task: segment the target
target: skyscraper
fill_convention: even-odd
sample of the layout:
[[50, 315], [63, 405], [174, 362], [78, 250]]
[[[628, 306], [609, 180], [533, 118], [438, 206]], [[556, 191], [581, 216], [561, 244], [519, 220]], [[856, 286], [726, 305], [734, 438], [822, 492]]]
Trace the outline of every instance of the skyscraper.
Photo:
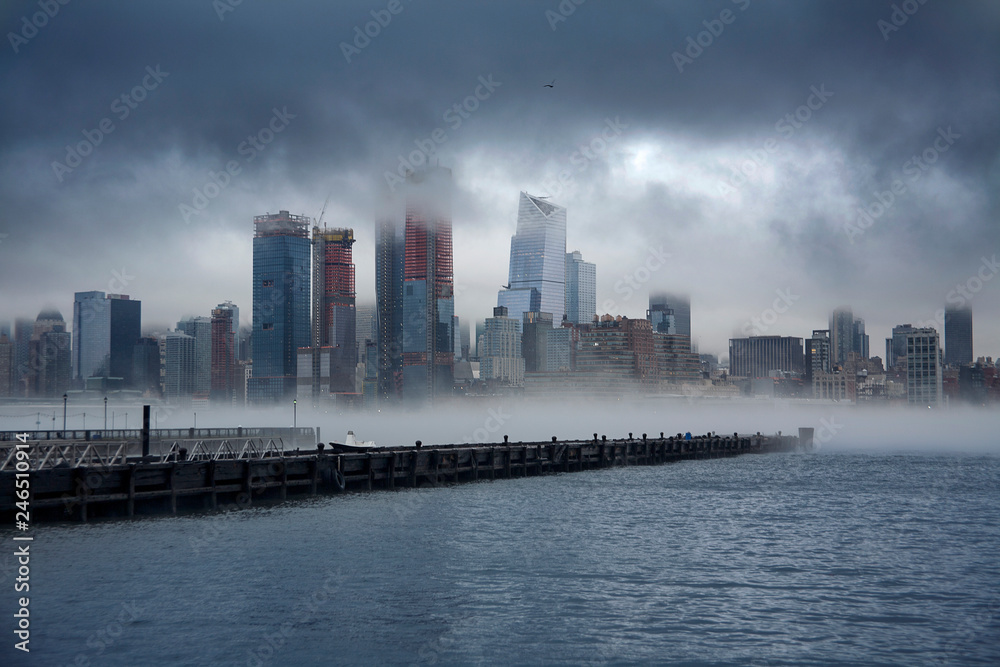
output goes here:
[[376, 223], [376, 340], [378, 348], [377, 393], [380, 400], [397, 399], [402, 391], [402, 309], [404, 250], [404, 228], [390, 210]]
[[15, 344], [6, 331], [0, 335], [0, 397], [9, 397], [14, 395], [16, 370], [15, 357]]
[[846, 363], [849, 353], [853, 350], [855, 329], [853, 312], [850, 307], [843, 306], [835, 309], [831, 315], [829, 325], [831, 352], [831, 362], [834, 366], [838, 365], [842, 366]]
[[813, 330], [811, 338], [806, 342], [805, 355], [805, 368], [807, 375], [807, 380], [811, 382], [814, 377], [822, 373], [831, 373], [831, 355], [829, 330]]
[[190, 317], [177, 323], [177, 330], [186, 334], [194, 339], [195, 350], [194, 355], [194, 378], [193, 393], [206, 397], [210, 395], [212, 379], [213, 343], [213, 328], [212, 319], [207, 317]]
[[907, 351], [907, 347], [906, 338], [908, 334], [917, 331], [911, 324], [904, 324], [893, 327], [891, 338], [886, 338], [886, 353], [885, 368], [889, 369], [897, 367], [901, 361], [906, 357]]
[[939, 334], [934, 328], [918, 328], [906, 334], [907, 356], [907, 398], [910, 405], [935, 406], [941, 404], [943, 381], [940, 362], [941, 358]]
[[70, 359], [71, 335], [66, 329], [66, 325], [60, 312], [53, 309], [45, 309], [38, 314], [29, 343], [28, 388], [28, 396], [53, 398], [60, 396], [70, 387], [71, 377], [71, 363]]
[[133, 348], [133, 387], [145, 395], [156, 397], [161, 396], [161, 378], [160, 374], [161, 366], [159, 340], [155, 337], [141, 337]]
[[[566, 254], [565, 265], [565, 310], [567, 320], [574, 324], [587, 324], [591, 323], [596, 312], [596, 265], [582, 260], [582, 255], [578, 250]], [[560, 322], [555, 322], [555, 326], [559, 326]]]
[[182, 332], [171, 332], [166, 334], [164, 346], [164, 395], [168, 399], [190, 398], [194, 391], [196, 374], [195, 351], [195, 338]]
[[498, 305], [507, 307], [511, 318], [520, 321], [524, 312], [548, 312], [553, 314], [553, 322], [558, 323], [562, 321], [566, 306], [565, 288], [566, 282], [566, 209], [521, 191], [519, 201], [517, 227], [511, 243], [508, 285], [498, 293]]
[[291, 398], [296, 392], [297, 352], [299, 348], [310, 346], [310, 256], [309, 219], [283, 211], [254, 217], [255, 234], [253, 241], [253, 295], [252, 374], [248, 389], [250, 403], [272, 403]]
[[433, 401], [435, 396], [451, 393], [454, 384], [453, 323], [454, 316], [452, 227], [451, 216], [451, 173], [449, 169], [433, 166], [410, 174], [406, 181], [405, 250], [403, 271], [402, 372], [404, 397], [416, 400]]
[[[355, 389], [355, 374], [357, 362], [355, 268], [352, 258], [352, 247], [355, 241], [353, 229], [346, 228], [330, 229], [313, 227], [313, 322], [312, 343], [313, 349], [328, 348], [330, 368], [321, 370], [330, 377], [329, 393], [353, 393]], [[320, 371], [318, 364], [313, 364], [315, 370]]]
[[861, 359], [869, 359], [869, 337], [865, 332], [865, 324], [863, 319], [859, 318], [855, 318], [853, 323], [852, 332], [852, 345], [851, 350], [859, 355]]
[[[672, 311], [675, 331], [663, 331], [657, 328], [657, 321], [652, 320], [654, 329], [663, 333], [673, 333], [686, 336], [690, 339], [691, 335], [691, 313], [690, 298], [686, 295], [664, 292], [650, 292], [649, 304], [650, 316], [655, 312], [666, 314]], [[661, 318], [659, 322], [663, 322], [665, 318]]]
[[211, 325], [211, 356], [210, 399], [222, 405], [232, 405], [236, 388], [236, 333], [238, 325], [238, 309], [230, 302], [225, 302], [212, 310]]
[[973, 349], [973, 319], [971, 307], [967, 306], [946, 308], [945, 313], [944, 331], [945, 335], [945, 365], [951, 365], [967, 364], [974, 362]]
[[133, 387], [133, 349], [141, 335], [141, 302], [130, 299], [129, 295], [107, 294], [97, 291], [75, 293], [74, 305], [73, 336], [74, 341], [72, 357], [73, 378], [78, 386], [83, 387], [88, 377], [121, 378], [125, 387]]

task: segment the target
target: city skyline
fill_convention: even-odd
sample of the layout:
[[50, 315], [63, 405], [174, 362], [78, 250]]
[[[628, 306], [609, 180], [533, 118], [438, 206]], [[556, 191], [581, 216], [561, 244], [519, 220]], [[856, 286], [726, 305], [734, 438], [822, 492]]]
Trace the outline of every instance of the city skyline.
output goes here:
[[[316, 219], [329, 198], [324, 223], [356, 230], [357, 303], [374, 303], [376, 218], [383, 192], [397, 184], [408, 163], [437, 160], [453, 169], [456, 314], [465, 322], [487, 318], [507, 271], [509, 239], [518, 213], [511, 193], [525, 191], [548, 197], [570, 211], [567, 245], [597, 265], [597, 312], [642, 317], [650, 290], [689, 292], [696, 311], [694, 338], [699, 349], [722, 354], [743, 325], [767, 310], [780, 292], [793, 302], [765, 334], [808, 336], [838, 303], [849, 303], [878, 342], [897, 324], [934, 322], [946, 306], [969, 304], [976, 312], [976, 356], [1000, 351], [1000, 293], [995, 253], [1000, 252], [995, 159], [1000, 140], [996, 117], [1000, 16], [988, 3], [951, 7], [930, 3], [895, 30], [880, 29], [890, 10], [867, 3], [775, 7], [743, 1], [715, 6], [638, 4], [629, 12], [590, 3], [555, 21], [534, 3], [457, 7], [449, 11], [406, 8], [367, 46], [348, 58], [341, 47], [372, 17], [365, 3], [302, 4], [313, 19], [304, 27], [288, 12], [247, 5], [223, 16], [194, 2], [131, 9], [139, 19], [168, 28], [135, 40], [106, 6], [82, 6], [52, 19], [34, 38], [6, 52], [3, 68], [16, 93], [4, 112], [0, 160], [9, 175], [0, 185], [9, 215], [0, 227], [0, 282], [23, 288], [4, 291], [0, 317], [31, 317], [48, 304], [68, 314], [74, 290], [127, 293], [144, 302], [144, 322], [164, 328], [190, 314], [206, 316], [221, 299], [249, 306], [250, 243], [245, 220], [266, 211], [289, 210]], [[289, 52], [295, 77], [271, 77], [267, 52], [254, 46], [292, 24], [311, 56]], [[472, 38], [484, 22], [536, 41], [539, 52], [525, 55], [506, 40]], [[599, 39], [616, 39], [625, 50], [592, 66], [586, 54]], [[121, 46], [115, 59], [81, 47], [94, 41]], [[719, 36], [708, 32], [723, 8], [733, 13]], [[924, 72], [919, 81], [892, 75], [903, 68]], [[425, 49], [427, 34], [441, 34], [434, 56]], [[62, 257], [50, 238], [80, 250]], [[69, 84], [84, 74], [95, 84], [82, 88]], [[177, 47], [188, 37], [202, 45], [193, 51]]]

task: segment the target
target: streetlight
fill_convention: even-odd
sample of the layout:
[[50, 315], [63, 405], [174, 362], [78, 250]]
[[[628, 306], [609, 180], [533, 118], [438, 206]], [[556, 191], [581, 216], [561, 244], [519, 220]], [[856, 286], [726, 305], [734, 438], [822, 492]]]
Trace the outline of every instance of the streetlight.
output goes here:
[[106, 395], [104, 398], [104, 429], [106, 432], [107, 428], [107, 408], [108, 400]]
[[65, 437], [66, 426], [67, 412], [67, 406], [68, 396], [65, 392], [62, 398], [64, 402], [63, 419], [63, 437]]
[[86, 430], [86, 414], [84, 411], [82, 414], [82, 427], [85, 432]]
[[198, 413], [194, 412], [194, 428], [197, 429], [197, 414]]
[[115, 424], [115, 414], [116, 413], [112, 412], [112, 431], [114, 430]]
[[297, 399], [293, 399], [293, 427], [294, 429], [297, 425]]
[[126, 409], [125, 416], [125, 430], [128, 430], [127, 422], [128, 420], [128, 412]]

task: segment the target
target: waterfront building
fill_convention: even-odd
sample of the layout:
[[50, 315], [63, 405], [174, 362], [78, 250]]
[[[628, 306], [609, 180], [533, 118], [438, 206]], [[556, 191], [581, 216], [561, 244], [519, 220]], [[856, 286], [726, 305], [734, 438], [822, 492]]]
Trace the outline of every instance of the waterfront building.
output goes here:
[[119, 378], [124, 387], [132, 387], [133, 348], [141, 336], [141, 302], [126, 295], [92, 291], [75, 293], [73, 323], [72, 377], [76, 385], [81, 388], [90, 377]]
[[196, 343], [195, 338], [181, 331], [166, 333], [164, 344], [164, 395], [167, 400], [190, 399], [194, 392], [196, 381]]
[[508, 316], [506, 307], [499, 306], [494, 309], [494, 317], [485, 319], [485, 328], [483, 336], [483, 348], [480, 354], [480, 376], [482, 380], [513, 387], [520, 387], [524, 385], [525, 363], [522, 353], [521, 321]]
[[211, 320], [211, 348], [210, 399], [224, 405], [231, 405], [236, 391], [237, 379], [236, 337], [238, 330], [238, 309], [230, 302], [226, 302], [213, 309]]
[[213, 344], [213, 330], [212, 319], [208, 317], [197, 316], [187, 318], [178, 322], [176, 330], [186, 334], [194, 339], [195, 351], [194, 363], [195, 367], [195, 373], [193, 393], [203, 398], [209, 397], [211, 389], [212, 379]]
[[71, 335], [66, 329], [66, 324], [61, 313], [54, 309], [44, 309], [37, 315], [29, 343], [29, 353], [27, 379], [28, 397], [57, 398], [70, 388], [72, 378], [71, 355]]

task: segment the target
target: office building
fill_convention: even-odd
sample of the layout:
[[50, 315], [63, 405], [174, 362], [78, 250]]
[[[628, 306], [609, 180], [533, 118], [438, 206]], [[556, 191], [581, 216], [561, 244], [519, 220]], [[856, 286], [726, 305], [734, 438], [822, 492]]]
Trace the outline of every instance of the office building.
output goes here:
[[399, 398], [402, 390], [402, 304], [404, 257], [404, 226], [389, 213], [376, 224], [376, 303], [375, 324], [378, 355], [377, 393], [381, 401]]
[[16, 345], [7, 332], [5, 332], [0, 335], [0, 397], [10, 397], [15, 395], [16, 381], [16, 366], [15, 359]]
[[[690, 298], [686, 295], [659, 291], [650, 293], [648, 318], [653, 323], [655, 330], [664, 333], [671, 333], [691, 337], [691, 311]], [[672, 315], [673, 330], [668, 331], [664, 329], [670, 320], [669, 315]]]
[[498, 293], [498, 305], [507, 308], [511, 318], [521, 321], [524, 312], [552, 312], [553, 321], [558, 323], [562, 321], [566, 305], [565, 285], [566, 279], [566, 209], [540, 198], [520, 192], [516, 232], [511, 241], [508, 285]]
[[72, 366], [74, 383], [81, 388], [90, 377], [119, 378], [122, 386], [131, 388], [134, 383], [132, 375], [133, 361], [133, 348], [141, 336], [141, 302], [124, 295], [93, 291], [75, 293], [74, 306]]
[[236, 338], [238, 331], [238, 309], [230, 302], [224, 302], [212, 310], [211, 325], [211, 365], [209, 399], [222, 405], [232, 405], [238, 380], [237, 371]]
[[195, 338], [182, 332], [177, 331], [166, 334], [164, 344], [164, 378], [163, 387], [164, 395], [167, 400], [190, 399], [194, 392], [196, 380], [196, 343]]
[[292, 399], [296, 391], [299, 348], [309, 347], [311, 342], [310, 319], [310, 253], [309, 220], [306, 216], [291, 215], [287, 210], [254, 217], [253, 262], [253, 325], [251, 337], [252, 359], [252, 374], [248, 388], [248, 401], [252, 403], [272, 403]]
[[54, 309], [46, 309], [40, 312], [35, 322], [29, 344], [29, 355], [27, 371], [27, 393], [28, 397], [51, 398], [60, 397], [71, 385], [71, 334], [66, 331], [66, 324], [61, 313]]
[[945, 364], [950, 366], [955, 365], [970, 364], [974, 361], [973, 350], [973, 318], [971, 306], [946, 308], [944, 325], [945, 341]]
[[213, 328], [211, 317], [189, 317], [177, 323], [177, 331], [181, 331], [194, 339], [195, 349], [195, 375], [193, 393], [201, 397], [206, 398], [210, 396], [212, 376]]
[[498, 385], [520, 387], [524, 385], [525, 362], [522, 356], [521, 339], [521, 321], [509, 316], [506, 307], [499, 306], [494, 309], [494, 317], [485, 319], [485, 328], [483, 336], [483, 348], [480, 352], [480, 376], [482, 380]]
[[805, 365], [807, 378], [810, 382], [821, 374], [831, 372], [831, 350], [829, 330], [813, 330], [811, 338], [806, 342], [805, 355]]
[[538, 372], [547, 370], [547, 358], [548, 336], [553, 330], [553, 318], [552, 313], [524, 312], [522, 323], [522, 340], [521, 349], [524, 360], [525, 372]]
[[906, 380], [908, 404], [921, 406], [939, 406], [942, 400], [942, 375], [940, 341], [938, 332], [932, 328], [918, 328], [906, 334], [906, 344], [907, 348], [906, 361], [907, 373]]
[[[587, 324], [591, 323], [596, 313], [596, 265], [592, 263], [583, 261], [581, 253], [577, 250], [566, 254], [565, 267], [565, 304], [566, 320], [573, 324]], [[556, 321], [554, 325], [558, 326], [560, 322]]]
[[904, 324], [893, 327], [891, 337], [886, 339], [886, 352], [885, 369], [893, 369], [900, 365], [906, 356], [907, 350], [906, 338], [908, 334], [915, 332], [917, 329], [910, 324]]
[[757, 336], [755, 337], [729, 339], [730, 376], [750, 378], [770, 378], [787, 376], [801, 376], [805, 374], [803, 347], [803, 338], [776, 336]]

